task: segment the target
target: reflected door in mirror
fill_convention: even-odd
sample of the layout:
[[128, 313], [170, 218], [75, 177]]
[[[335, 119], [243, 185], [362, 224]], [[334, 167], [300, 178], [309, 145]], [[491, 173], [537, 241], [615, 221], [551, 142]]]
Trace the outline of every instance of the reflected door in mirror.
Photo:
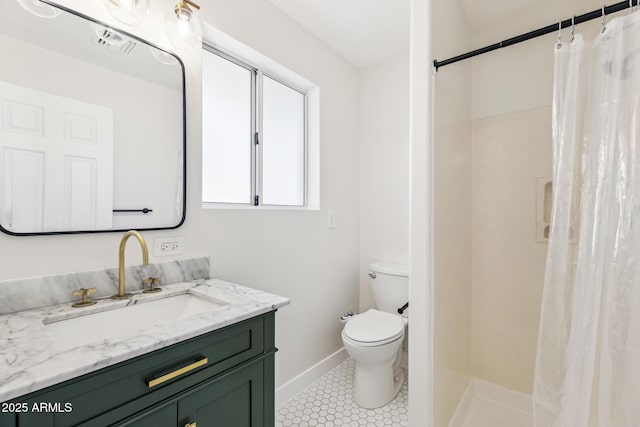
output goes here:
[[16, 0], [0, 1], [0, 51], [5, 59], [0, 67], [0, 80], [3, 84], [0, 104], [0, 231], [18, 235], [161, 229], [179, 227], [185, 219], [186, 159], [184, 67], [178, 57], [157, 48], [136, 37], [45, 0], [57, 12], [48, 20], [28, 12]]
[[113, 190], [113, 112], [108, 108], [0, 81], [0, 101], [2, 108], [2, 126], [0, 130], [0, 157], [2, 189], [2, 225], [10, 231], [18, 233], [39, 232], [50, 230], [99, 230], [112, 228]]

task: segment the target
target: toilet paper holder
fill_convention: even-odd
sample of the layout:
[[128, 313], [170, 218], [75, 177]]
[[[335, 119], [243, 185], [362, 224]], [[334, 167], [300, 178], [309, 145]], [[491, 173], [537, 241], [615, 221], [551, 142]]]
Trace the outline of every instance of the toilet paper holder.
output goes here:
[[397, 311], [399, 314], [403, 314], [406, 309], [408, 308], [409, 304], [409, 302], [407, 302], [401, 307], [397, 309]]

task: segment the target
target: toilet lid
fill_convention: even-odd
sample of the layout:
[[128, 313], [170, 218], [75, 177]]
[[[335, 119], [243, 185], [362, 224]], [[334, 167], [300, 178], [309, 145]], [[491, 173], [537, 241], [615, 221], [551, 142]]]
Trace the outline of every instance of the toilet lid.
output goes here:
[[354, 341], [369, 343], [384, 341], [400, 336], [404, 331], [404, 323], [400, 315], [393, 314], [372, 309], [366, 312], [358, 315], [349, 320], [345, 325], [344, 332], [347, 337]]

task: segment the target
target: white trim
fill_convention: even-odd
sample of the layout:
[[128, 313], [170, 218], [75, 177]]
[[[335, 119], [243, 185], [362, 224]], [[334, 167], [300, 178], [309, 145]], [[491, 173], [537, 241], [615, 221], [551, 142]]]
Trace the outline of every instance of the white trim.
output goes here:
[[410, 71], [410, 224], [410, 257], [409, 280], [411, 312], [411, 328], [409, 328], [409, 340], [411, 349], [409, 355], [409, 422], [410, 426], [433, 427], [434, 398], [433, 329], [433, 298], [434, 294], [433, 277], [433, 108], [432, 25], [432, 0], [411, 0]]
[[287, 81], [286, 85], [302, 93], [307, 93], [318, 86], [289, 69], [223, 32], [216, 28], [206, 22], [203, 22], [203, 39], [204, 43], [229, 55], [251, 66], [259, 69], [269, 76], [276, 76], [281, 81]]
[[306, 127], [306, 147], [307, 151], [306, 160], [306, 180], [306, 208], [309, 210], [320, 210], [320, 192], [321, 188], [320, 169], [321, 164], [320, 141], [320, 88], [317, 86], [307, 91], [306, 98], [307, 102]]
[[254, 210], [252, 211], [266, 210], [299, 211], [318, 211], [320, 207], [302, 206], [293, 206], [271, 205], [263, 205], [257, 206], [246, 204], [220, 203], [202, 202], [201, 209], [222, 210]]
[[284, 384], [276, 389], [275, 394], [275, 407], [278, 408], [284, 403], [308, 386], [344, 361], [349, 357], [344, 347], [324, 359]]
[[[263, 83], [263, 72], [259, 69], [255, 72], [256, 91], [254, 95], [255, 130], [261, 143], [257, 144], [253, 144], [253, 152], [254, 158], [253, 171], [254, 175], [253, 179], [253, 189], [254, 207], [261, 207], [263, 204], [263, 146], [264, 142], [263, 125], [263, 92], [264, 88]], [[258, 198], [258, 202], [256, 206], [255, 201], [256, 196]]]

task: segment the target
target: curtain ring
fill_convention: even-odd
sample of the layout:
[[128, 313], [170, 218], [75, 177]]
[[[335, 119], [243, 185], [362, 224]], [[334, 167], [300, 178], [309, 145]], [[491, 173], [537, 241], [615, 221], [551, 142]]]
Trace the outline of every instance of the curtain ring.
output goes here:
[[558, 49], [562, 48], [562, 21], [559, 21], [558, 26], [558, 37], [556, 47]]
[[[575, 30], [576, 26], [575, 21], [575, 16], [573, 16], [572, 19], [571, 40], [572, 43], [575, 39]], [[633, 0], [629, 0], [631, 1]]]
[[602, 17], [601, 24], [602, 26], [601, 33], [604, 33], [606, 30], [606, 18], [605, 5], [603, 5], [602, 8]]

